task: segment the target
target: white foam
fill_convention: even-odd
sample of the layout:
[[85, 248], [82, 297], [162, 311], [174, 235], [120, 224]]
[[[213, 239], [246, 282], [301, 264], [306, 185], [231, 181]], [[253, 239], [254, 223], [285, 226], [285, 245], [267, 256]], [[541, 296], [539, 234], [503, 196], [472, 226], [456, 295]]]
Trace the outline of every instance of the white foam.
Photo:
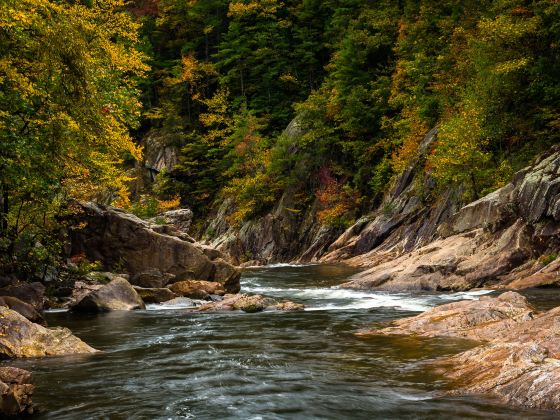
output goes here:
[[167, 304], [163, 303], [161, 304], [147, 304], [146, 306], [146, 310], [151, 311], [171, 310], [188, 309], [192, 309], [197, 307], [195, 306], [182, 303], [176, 304]]
[[338, 299], [349, 300], [349, 302], [341, 304], [337, 303], [330, 303], [308, 306], [306, 310], [311, 311], [334, 310], [343, 310], [366, 309], [381, 308], [386, 307], [406, 311], [424, 311], [432, 307], [427, 302], [420, 298], [406, 297], [396, 295], [384, 294], [373, 294], [367, 295], [363, 293], [359, 294], [354, 295], [351, 299], [340, 297]]
[[299, 263], [274, 263], [263, 266], [261, 267], [264, 268], [282, 268], [289, 267], [298, 268], [312, 266], [316, 265], [318, 264], [305, 263], [307, 264]]
[[243, 283], [243, 292], [253, 293], [303, 301], [306, 305], [308, 311], [349, 310], [358, 309], [367, 309], [388, 307], [405, 311], [424, 311], [430, 308], [448, 301], [465, 300], [477, 300], [480, 296], [493, 292], [489, 290], [480, 290], [465, 292], [416, 295], [410, 292], [390, 293], [386, 292], [352, 289], [346, 289], [335, 286], [330, 288], [300, 288], [260, 286], [258, 277], [246, 279]]

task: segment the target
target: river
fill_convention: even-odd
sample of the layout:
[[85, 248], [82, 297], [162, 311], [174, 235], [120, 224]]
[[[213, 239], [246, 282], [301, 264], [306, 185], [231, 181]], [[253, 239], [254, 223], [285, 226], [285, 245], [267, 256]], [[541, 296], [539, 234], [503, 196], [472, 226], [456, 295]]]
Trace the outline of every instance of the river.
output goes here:
[[303, 266], [278, 265], [244, 271], [241, 290], [305, 303], [307, 311], [290, 313], [270, 312], [253, 314], [239, 313], [191, 313], [181, 308], [150, 305], [146, 311], [127, 312], [82, 316], [61, 312], [47, 314], [49, 325], [67, 326], [84, 341], [103, 352], [97, 355], [21, 360], [11, 364], [33, 371], [37, 387], [33, 399], [42, 411], [36, 418], [45, 419], [340, 419], [378, 419], [550, 418], [544, 412], [509, 409], [490, 400], [479, 398], [449, 398], [441, 395], [446, 388], [445, 380], [430, 369], [429, 360], [469, 348], [472, 344], [466, 341], [449, 339], [420, 339], [404, 337], [357, 337], [355, 332], [453, 300], [478, 298], [484, 291], [464, 293], [390, 293], [343, 290], [335, 288], [353, 272], [348, 268], [327, 265]]

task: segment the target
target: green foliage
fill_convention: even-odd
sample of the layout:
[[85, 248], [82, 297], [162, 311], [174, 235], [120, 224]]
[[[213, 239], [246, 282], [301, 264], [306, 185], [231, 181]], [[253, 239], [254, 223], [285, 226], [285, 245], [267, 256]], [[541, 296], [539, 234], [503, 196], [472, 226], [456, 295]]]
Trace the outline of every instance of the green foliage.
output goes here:
[[127, 200], [126, 183], [128, 179], [121, 164], [125, 158], [140, 158], [141, 150], [132, 141], [128, 130], [136, 125], [140, 107], [136, 82], [146, 69], [142, 55], [136, 50], [138, 26], [126, 11], [123, 0], [96, 0], [89, 4], [48, 0], [5, 0], [0, 5], [0, 236], [5, 247], [2, 257], [2, 270], [20, 271], [22, 275], [33, 273], [41, 277], [40, 271], [51, 263], [58, 245], [51, 237], [58, 238], [58, 219], [64, 212], [63, 204], [68, 196], [84, 199]]
[[[506, 183], [513, 173], [546, 146], [559, 141], [559, 3], [549, 0], [531, 2], [505, 0], [489, 3], [482, 0], [375, 2], [361, 0], [299, 1], [257, 0], [196, 2], [162, 1], [154, 36], [157, 65], [163, 72], [160, 103], [174, 102], [173, 112], [160, 112], [171, 129], [184, 130], [181, 163], [176, 171], [168, 175], [167, 192], [175, 189], [201, 214], [218, 197], [234, 197], [237, 204], [236, 222], [267, 210], [283, 191], [289, 190], [306, 207], [324, 190], [319, 175], [327, 167], [341, 190], [352, 191], [360, 200], [345, 200], [339, 192], [323, 202], [324, 212], [343, 213], [363, 212], [380, 202], [392, 176], [419, 162], [418, 148], [427, 132], [438, 124], [440, 129], [437, 141], [420, 160], [441, 187], [460, 184], [466, 187], [466, 199], [480, 196]], [[300, 131], [295, 137], [280, 132], [296, 114]], [[162, 35], [163, 28], [173, 28], [178, 36]]]
[[[49, 242], [65, 210], [62, 205], [67, 197], [113, 201], [146, 219], [182, 202], [203, 216], [224, 199], [235, 204], [229, 222], [237, 224], [268, 211], [286, 191], [291, 195], [295, 215], [313, 206], [321, 223], [342, 227], [381, 203], [394, 175], [423, 164], [439, 188], [461, 185], [469, 200], [501, 186], [536, 154], [560, 140], [560, 4], [554, 0], [467, 0], [421, 1], [311, 0], [95, 0], [84, 2], [45, 0], [5, 0], [0, 7], [0, 242], [4, 249], [4, 264], [34, 260], [46, 267], [57, 241]], [[137, 137], [156, 132], [181, 150], [176, 168], [159, 174], [153, 187], [157, 197], [143, 197], [135, 204], [127, 202], [127, 178], [120, 164], [140, 158], [140, 148], [131, 141], [131, 128]], [[438, 125], [437, 141], [418, 152], [426, 133]], [[435, 195], [431, 187], [421, 191], [425, 200]], [[150, 70], [143, 64], [144, 54], [149, 56]], [[140, 107], [139, 98], [145, 106], [139, 126]]]
[[557, 259], [558, 257], [558, 255], [553, 253], [554, 254], [549, 254], [543, 255], [539, 258], [539, 262], [545, 266], [551, 263]]

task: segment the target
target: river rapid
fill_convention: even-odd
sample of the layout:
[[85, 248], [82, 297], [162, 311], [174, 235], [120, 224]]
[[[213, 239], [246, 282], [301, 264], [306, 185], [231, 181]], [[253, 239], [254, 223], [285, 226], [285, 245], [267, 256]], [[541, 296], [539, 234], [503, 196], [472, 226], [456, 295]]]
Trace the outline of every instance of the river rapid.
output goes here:
[[99, 315], [83, 316], [60, 312], [46, 314], [50, 326], [68, 326], [77, 336], [103, 352], [97, 355], [21, 360], [10, 364], [33, 371], [37, 387], [33, 399], [42, 411], [36, 417], [42, 419], [339, 419], [378, 419], [551, 418], [547, 413], [506, 408], [490, 400], [479, 398], [450, 398], [442, 396], [448, 384], [429, 367], [430, 360], [472, 347], [471, 342], [449, 339], [421, 339], [406, 337], [357, 337], [353, 333], [399, 318], [416, 314], [433, 306], [460, 299], [476, 299], [487, 291], [460, 293], [391, 293], [344, 290], [335, 288], [352, 274], [352, 270], [341, 266], [323, 265], [301, 266], [277, 265], [263, 268], [246, 270], [242, 278], [242, 292], [262, 294], [303, 303], [308, 307], [304, 312], [226, 313], [192, 313], [183, 308], [150, 305], [146, 311], [116, 312]]

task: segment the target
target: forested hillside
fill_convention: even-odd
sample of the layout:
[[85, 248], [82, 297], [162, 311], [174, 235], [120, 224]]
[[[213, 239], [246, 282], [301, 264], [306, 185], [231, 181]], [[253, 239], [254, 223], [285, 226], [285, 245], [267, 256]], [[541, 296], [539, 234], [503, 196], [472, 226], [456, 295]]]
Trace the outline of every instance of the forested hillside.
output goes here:
[[[434, 182], [417, 192], [428, 205], [448, 185], [461, 186], [464, 203], [506, 184], [515, 172], [560, 139], [560, 4], [555, 0], [438, 1], [292, 0], [192, 0], [5, 0], [0, 7], [0, 164], [2, 264], [32, 273], [37, 265], [50, 265], [62, 243], [57, 236], [68, 196], [110, 203], [144, 216], [154, 216], [158, 210], [180, 205], [193, 208], [198, 228], [224, 199], [234, 203], [226, 218], [232, 227], [267, 213], [285, 192], [291, 197], [289, 211], [296, 214], [314, 206], [317, 223], [342, 229], [378, 206], [394, 178], [419, 159], [418, 144], [432, 128], [438, 127], [438, 136], [420, 163]], [[142, 148], [146, 152], [148, 139], [162, 150], [169, 146], [179, 151], [173, 164], [152, 172], [152, 182], [139, 184]], [[286, 135], [285, 128], [290, 124], [298, 135]]]
[[[160, 137], [181, 147], [179, 163], [171, 173], [160, 174], [154, 190], [169, 199], [177, 195], [203, 217], [216, 199], [233, 198], [237, 206], [229, 221], [236, 224], [268, 210], [284, 190], [290, 190], [301, 210], [317, 199], [322, 204], [318, 219], [327, 224], [344, 226], [377, 204], [393, 176], [407, 168], [417, 157], [417, 144], [437, 124], [440, 133], [424, 165], [439, 185], [464, 184], [466, 202], [503, 185], [537, 153], [559, 140], [560, 116], [560, 5], [555, 1], [314, 1], [195, 1], [165, 0], [137, 4], [136, 15], [141, 16], [143, 48], [150, 57], [151, 73], [144, 85], [144, 130], [157, 130]], [[295, 142], [281, 133], [294, 117], [304, 133]]]

